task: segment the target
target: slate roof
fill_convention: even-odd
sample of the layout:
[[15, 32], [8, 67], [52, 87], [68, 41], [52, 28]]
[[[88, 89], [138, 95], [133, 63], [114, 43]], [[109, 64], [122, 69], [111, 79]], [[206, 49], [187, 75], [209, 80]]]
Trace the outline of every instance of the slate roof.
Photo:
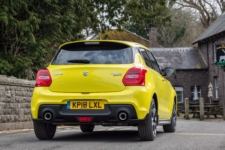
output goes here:
[[126, 30], [122, 31], [114, 30], [107, 30], [109, 31], [105, 31], [105, 33], [100, 33], [98, 36], [101, 38], [99, 39], [114, 40], [120, 40], [127, 41], [136, 42], [141, 44], [147, 47], [149, 47], [149, 40], [142, 37], [130, 31]]
[[176, 70], [199, 69], [206, 69], [208, 68], [200, 53], [198, 49], [193, 47], [178, 47], [176, 48], [149, 48], [152, 52], [156, 59], [159, 64], [160, 68], [163, 69], [166, 67], [172, 67], [178, 69]]
[[194, 44], [208, 38], [220, 33], [225, 31], [225, 13], [224, 13], [216, 19], [201, 35], [192, 43]]

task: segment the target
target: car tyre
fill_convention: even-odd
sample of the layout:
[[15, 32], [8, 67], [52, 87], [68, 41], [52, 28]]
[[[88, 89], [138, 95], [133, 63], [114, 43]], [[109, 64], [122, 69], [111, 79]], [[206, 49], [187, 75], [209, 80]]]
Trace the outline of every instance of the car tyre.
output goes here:
[[41, 123], [33, 122], [34, 130], [36, 137], [40, 140], [49, 140], [53, 138], [55, 134], [56, 130], [56, 127], [58, 126], [47, 123]]
[[175, 132], [176, 128], [176, 119], [177, 121], [176, 115], [177, 117], [176, 106], [174, 102], [172, 117], [171, 115], [171, 124], [167, 125], [163, 125], [163, 128], [164, 132]]
[[94, 128], [94, 125], [80, 125], [80, 128], [82, 132], [93, 132]]
[[149, 115], [147, 115], [147, 119], [146, 122], [140, 123], [138, 125], [138, 130], [140, 139], [144, 141], [153, 141], [155, 139], [157, 131], [157, 114], [156, 107], [154, 99], [152, 99], [151, 106], [149, 111]]

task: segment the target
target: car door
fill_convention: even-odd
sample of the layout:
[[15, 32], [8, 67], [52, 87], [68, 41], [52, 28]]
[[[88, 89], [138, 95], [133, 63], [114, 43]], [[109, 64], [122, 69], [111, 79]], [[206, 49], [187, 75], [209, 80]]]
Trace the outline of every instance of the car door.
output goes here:
[[170, 113], [169, 107], [171, 94], [171, 85], [169, 81], [164, 77], [162, 76], [161, 69], [160, 69], [158, 64], [152, 53], [149, 51], [147, 51], [148, 56], [152, 64], [154, 69], [158, 72], [158, 75], [157, 75], [160, 80], [160, 84], [159, 84], [161, 91], [162, 96], [161, 105], [160, 105], [161, 107], [162, 115], [158, 117], [161, 119], [169, 119], [171, 114]]
[[166, 112], [165, 111], [164, 106], [163, 108], [164, 102], [163, 92], [164, 90], [164, 86], [162, 86], [163, 82], [161, 74], [154, 69], [154, 67], [147, 53], [147, 50], [143, 49], [144, 48], [139, 48], [139, 50], [141, 54], [145, 61], [146, 65], [150, 68], [151, 68], [151, 74], [150, 74], [153, 79], [151, 82], [154, 82], [155, 88], [158, 100], [158, 114], [160, 117], [165, 115]]

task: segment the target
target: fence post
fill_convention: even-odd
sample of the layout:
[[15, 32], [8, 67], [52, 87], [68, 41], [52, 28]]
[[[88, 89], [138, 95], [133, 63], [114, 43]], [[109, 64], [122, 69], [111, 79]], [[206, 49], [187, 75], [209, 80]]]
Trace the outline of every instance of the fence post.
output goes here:
[[204, 120], [204, 99], [201, 97], [199, 100], [199, 104], [200, 116], [200, 120]]
[[185, 118], [188, 119], [189, 119], [189, 99], [187, 98], [185, 98]]

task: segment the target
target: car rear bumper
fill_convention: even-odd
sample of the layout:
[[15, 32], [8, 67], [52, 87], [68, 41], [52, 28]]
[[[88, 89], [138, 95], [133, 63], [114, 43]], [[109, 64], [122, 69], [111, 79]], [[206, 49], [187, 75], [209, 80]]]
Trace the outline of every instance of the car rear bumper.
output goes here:
[[[32, 118], [35, 119], [39, 119], [39, 113], [42, 106], [53, 105], [58, 105], [61, 107], [65, 107], [65, 110], [68, 102], [73, 101], [104, 101], [104, 105], [109, 107], [110, 108], [107, 108], [111, 110], [110, 106], [115, 105], [129, 105], [133, 107], [135, 114], [136, 114], [136, 119], [140, 120], [145, 118], [149, 111], [149, 109], [152, 98], [153, 93], [151, 88], [150, 87], [140, 86], [127, 86], [123, 91], [119, 92], [97, 93], [59, 93], [50, 91], [48, 87], [35, 87], [31, 101], [31, 108]], [[70, 116], [67, 111], [62, 111], [61, 113], [65, 115], [69, 115]], [[108, 111], [109, 114], [104, 114], [103, 110], [102, 112], [98, 114], [101, 115], [101, 113], [106, 116], [110, 114]], [[90, 111], [86, 110], [79, 114], [81, 114]], [[61, 111], [59, 108], [56, 112]], [[93, 110], [90, 112], [94, 112]], [[73, 113], [70, 114], [74, 115]]]
[[[135, 110], [133, 106], [131, 105], [105, 105], [105, 108], [102, 110], [73, 110], [67, 109], [66, 105], [41, 105], [38, 112], [38, 118], [36, 119], [32, 118], [34, 122], [41, 122], [65, 125], [93, 124], [108, 125], [136, 125], [140, 122], [142, 122], [146, 120], [146, 116], [144, 119], [137, 119], [137, 115]], [[90, 117], [92, 118], [90, 122], [80, 122], [78, 118], [79, 117]], [[122, 112], [126, 114], [126, 118], [122, 121], [119, 116]], [[45, 116], [46, 112], [51, 114], [51, 118], [48, 120], [46, 120]]]

